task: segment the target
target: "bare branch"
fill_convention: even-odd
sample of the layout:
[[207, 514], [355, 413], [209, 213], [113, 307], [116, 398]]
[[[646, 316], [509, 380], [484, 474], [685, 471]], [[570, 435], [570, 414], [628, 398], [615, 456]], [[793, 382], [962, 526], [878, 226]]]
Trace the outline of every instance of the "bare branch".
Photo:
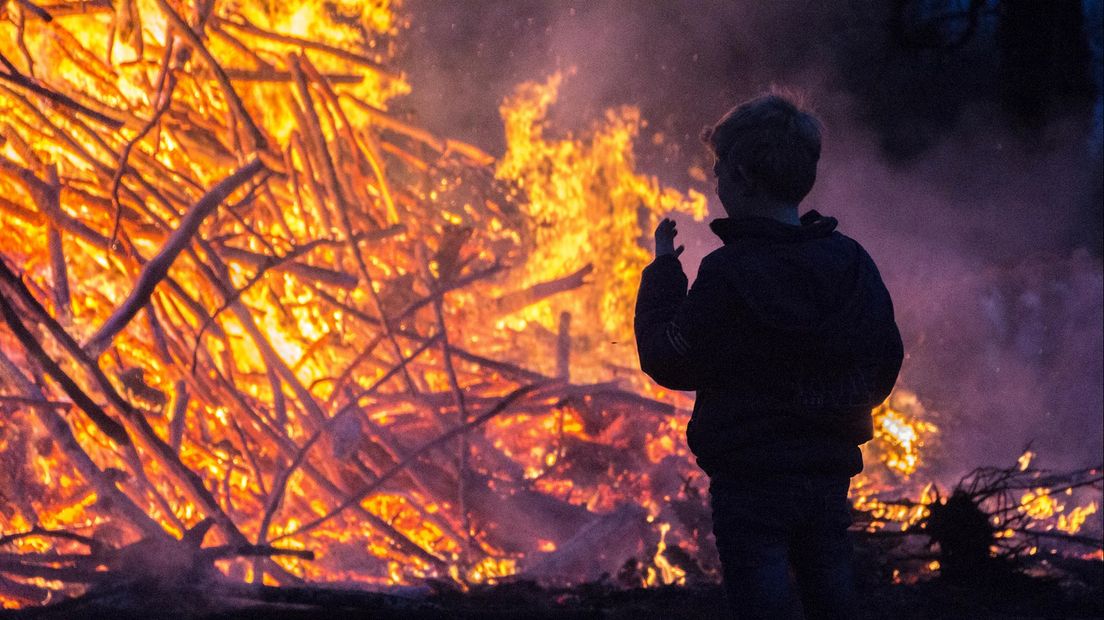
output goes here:
[[116, 334], [123, 329], [146, 303], [156, 286], [167, 276], [169, 268], [195, 235], [204, 219], [211, 213], [234, 191], [263, 169], [263, 163], [258, 159], [254, 159], [243, 167], [219, 183], [200, 199], [182, 219], [178, 227], [165, 242], [159, 254], [149, 261], [143, 269], [133, 290], [124, 302], [86, 343], [85, 350], [96, 359], [110, 344]]

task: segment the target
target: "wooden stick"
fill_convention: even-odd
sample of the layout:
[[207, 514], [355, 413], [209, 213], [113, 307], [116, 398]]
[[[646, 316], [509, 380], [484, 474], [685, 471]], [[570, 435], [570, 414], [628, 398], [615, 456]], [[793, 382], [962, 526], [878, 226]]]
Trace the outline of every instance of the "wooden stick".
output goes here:
[[564, 311], [559, 314], [556, 354], [556, 377], [566, 382], [570, 382], [570, 367], [571, 337], [570, 328], [572, 315], [568, 312]]
[[[304, 139], [308, 140], [313, 146], [313, 140], [308, 136], [303, 136], [300, 131], [293, 131], [289, 140], [289, 150], [293, 151], [298, 154], [303, 167], [303, 172], [302, 176], [315, 199], [315, 205], [320, 220], [325, 228], [324, 234], [330, 234], [334, 229], [331, 215], [326, 203], [329, 194], [323, 186], [319, 184], [315, 176], [315, 166], [312, 160], [320, 156], [313, 154], [316, 149], [308, 147]], [[292, 102], [291, 107], [300, 127], [304, 127], [307, 123], [304, 112], [297, 103]], [[304, 222], [310, 222], [310, 219], [300, 203], [302, 217]], [[296, 187], [297, 196], [300, 194], [298, 187]]]
[[135, 136], [126, 142], [117, 160], [116, 170], [112, 179], [110, 195], [115, 211], [115, 217], [108, 248], [108, 252], [115, 246], [122, 213], [122, 206], [119, 197], [119, 188], [124, 174], [128, 168], [128, 160], [132, 149], [138, 143], [157, 125], [163, 115], [170, 107], [174, 90], [176, 85], [176, 81], [172, 74], [171, 64], [173, 55], [172, 37], [171, 32], [167, 35], [170, 42], [166, 47], [163, 56], [155, 90], [155, 108], [151, 117], [142, 127]]
[[97, 13], [112, 10], [112, 6], [109, 0], [80, 0], [76, 2], [64, 0], [59, 2], [43, 3], [40, 8], [55, 16], [61, 16], [79, 14]]
[[[252, 60], [258, 68], [264, 71], [275, 71], [273, 64], [267, 61], [260, 56], [256, 50], [242, 42], [240, 39], [232, 35], [222, 28], [216, 23], [209, 20], [207, 24], [211, 31], [219, 36], [242, 54]], [[234, 69], [227, 69], [227, 74], [233, 78]]]
[[492, 301], [498, 313], [509, 314], [522, 309], [553, 295], [578, 288], [587, 283], [586, 278], [593, 270], [593, 265], [588, 264], [573, 273], [554, 280], [538, 283], [524, 290], [511, 292]]
[[179, 453], [186, 422], [186, 418], [189, 401], [189, 396], [187, 388], [187, 383], [183, 380], [179, 380], [175, 382], [174, 397], [174, 401], [170, 423], [169, 443], [176, 452]]
[[[465, 404], [465, 396], [458, 379], [452, 357], [452, 352], [447, 330], [443, 306], [444, 294], [434, 298], [433, 308], [441, 344], [443, 361], [452, 397], [457, 410], [459, 427], [463, 427], [469, 423], [468, 409]], [[470, 556], [472, 541], [472, 527], [468, 510], [466, 486], [469, 473], [470, 448], [466, 433], [460, 435], [458, 449], [459, 463], [457, 481], [457, 502], [465, 539], [461, 540], [462, 555], [461, 562], [466, 568], [470, 563]], [[431, 290], [435, 290], [439, 284], [424, 256], [422, 258], [424, 272], [431, 285]]]
[[227, 545], [200, 549], [197, 556], [201, 561], [210, 562], [219, 559], [234, 557], [252, 557], [257, 556], [274, 557], [278, 556], [293, 557], [306, 560], [315, 560], [315, 555], [313, 551], [272, 547], [267, 545]]
[[67, 268], [61, 234], [56, 226], [51, 224], [47, 228], [47, 238], [51, 267], [51, 274], [54, 285], [53, 289], [54, 297], [54, 306], [59, 318], [63, 324], [70, 324], [72, 320], [72, 312]]
[[369, 115], [376, 124], [383, 128], [418, 141], [432, 148], [441, 155], [445, 155], [451, 152], [459, 153], [479, 165], [488, 166], [495, 162], [496, 158], [478, 148], [473, 145], [450, 139], [439, 137], [429, 131], [401, 120], [392, 114], [369, 104], [350, 94], [346, 93], [340, 96], [351, 102]]
[[44, 9], [33, 3], [28, 0], [17, 0], [17, 3], [39, 18], [46, 22], [51, 22], [53, 19], [52, 15]]
[[[5, 405], [18, 408], [27, 407], [45, 407], [53, 409], [66, 409], [76, 406], [70, 401], [52, 401], [43, 399], [2, 395], [0, 398], [0, 407]], [[16, 368], [13, 364], [11, 368]]]
[[116, 334], [121, 331], [147, 302], [154, 289], [167, 275], [168, 269], [196, 234], [202, 221], [212, 212], [234, 191], [263, 169], [261, 159], [254, 159], [243, 167], [217, 184], [194, 205], [182, 219], [178, 227], [166, 241], [158, 255], [146, 264], [128, 298], [119, 306], [85, 345], [85, 349], [93, 359], [97, 358], [110, 344]]
[[[6, 294], [0, 294], [0, 310], [9, 328], [23, 346], [26, 351], [63, 390], [76, 405], [85, 413], [98, 429], [118, 444], [125, 446], [132, 444], [124, 427], [109, 416], [75, 383], [45, 351], [19, 318], [19, 314], [8, 301]], [[17, 277], [7, 269], [7, 265], [0, 261], [0, 272], [6, 280]]]
[[[289, 83], [295, 81], [291, 72], [278, 70], [270, 68], [253, 70], [227, 68], [225, 72], [231, 81], [274, 83]], [[351, 74], [342, 74], [328, 73], [323, 75], [327, 81], [340, 84], [355, 84], [363, 81], [363, 76]]]

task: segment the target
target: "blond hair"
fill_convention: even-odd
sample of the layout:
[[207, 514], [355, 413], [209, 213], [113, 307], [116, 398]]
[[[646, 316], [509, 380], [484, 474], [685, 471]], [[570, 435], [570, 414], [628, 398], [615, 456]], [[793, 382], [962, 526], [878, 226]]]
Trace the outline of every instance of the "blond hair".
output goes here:
[[734, 174], [737, 167], [742, 167], [744, 174], [767, 194], [778, 199], [798, 202], [808, 194], [815, 182], [817, 165], [821, 149], [821, 125], [815, 117], [799, 108], [787, 98], [777, 94], [767, 94], [748, 101], [733, 108], [714, 125], [703, 130], [701, 139], [711, 147], [720, 167], [729, 167]]

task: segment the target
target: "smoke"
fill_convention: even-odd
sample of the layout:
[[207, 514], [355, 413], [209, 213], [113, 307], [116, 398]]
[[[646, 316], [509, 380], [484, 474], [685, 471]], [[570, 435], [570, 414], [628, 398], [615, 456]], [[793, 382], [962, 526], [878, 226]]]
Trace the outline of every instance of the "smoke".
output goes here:
[[953, 135], [908, 166], [891, 165], [883, 159], [873, 137], [853, 127], [844, 137], [838, 127], [828, 138], [818, 186], [808, 200], [809, 206], [840, 218], [842, 231], [859, 240], [876, 260], [891, 291], [908, 353], [900, 383], [917, 392], [943, 431], [935, 469], [951, 480], [979, 465], [1010, 464], [1030, 442], [1041, 457], [1040, 466], [1060, 468], [1099, 463], [1101, 459], [1104, 361], [1104, 281], [1099, 256], [1069, 243], [1082, 217], [1069, 207], [1093, 190], [1090, 170], [1075, 165], [1078, 146], [1037, 154], [994, 127], [985, 143]]
[[[861, 241], [878, 263], [892, 293], [908, 352], [901, 383], [917, 392], [943, 428], [939, 471], [950, 479], [978, 465], [1010, 464], [1032, 440], [1043, 466], [1061, 467], [1100, 462], [1103, 442], [1104, 282], [1100, 258], [1100, 201], [1099, 88], [1095, 106], [1097, 118], [1061, 115], [1029, 133], [1013, 128], [995, 100], [992, 14], [983, 20], [976, 44], [953, 54], [919, 53], [905, 62], [887, 63], [888, 2], [729, 2], [706, 0], [660, 3], [515, 1], [508, 3], [472, 3], [461, 0], [407, 0], [411, 23], [403, 64], [409, 71], [414, 93], [404, 102], [427, 126], [501, 154], [504, 147], [497, 105], [519, 82], [542, 79], [554, 70], [574, 68], [554, 112], [553, 128], [580, 129], [610, 106], [636, 104], [650, 124], [638, 146], [640, 166], [673, 186], [713, 193], [709, 182], [695, 181], [691, 168], [710, 170], [708, 156], [695, 137], [702, 126], [716, 120], [728, 107], [774, 85], [801, 90], [827, 127], [820, 177], [805, 206], [839, 217], [842, 231]], [[683, 221], [684, 263], [692, 276], [701, 257], [718, 244], [704, 225]], [[1100, 35], [1092, 29], [1093, 75], [1100, 84]], [[1086, 3], [1088, 16], [1099, 15], [1100, 1]]]

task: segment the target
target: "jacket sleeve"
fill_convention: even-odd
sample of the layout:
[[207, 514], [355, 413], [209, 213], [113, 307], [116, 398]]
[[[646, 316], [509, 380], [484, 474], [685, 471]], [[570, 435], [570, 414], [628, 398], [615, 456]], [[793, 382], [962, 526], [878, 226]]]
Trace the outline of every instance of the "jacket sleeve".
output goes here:
[[660, 385], [670, 389], [697, 390], [706, 379], [711, 338], [726, 330], [726, 320], [731, 314], [729, 292], [719, 265], [708, 256], [701, 264], [697, 279], [687, 293], [687, 279], [677, 258], [671, 254], [656, 258], [643, 272], [636, 305], [634, 327], [641, 369]]
[[897, 325], [893, 316], [892, 304], [890, 301], [890, 315], [885, 330], [885, 342], [876, 386], [878, 403], [888, 397], [896, 383], [904, 358], [903, 342]]

